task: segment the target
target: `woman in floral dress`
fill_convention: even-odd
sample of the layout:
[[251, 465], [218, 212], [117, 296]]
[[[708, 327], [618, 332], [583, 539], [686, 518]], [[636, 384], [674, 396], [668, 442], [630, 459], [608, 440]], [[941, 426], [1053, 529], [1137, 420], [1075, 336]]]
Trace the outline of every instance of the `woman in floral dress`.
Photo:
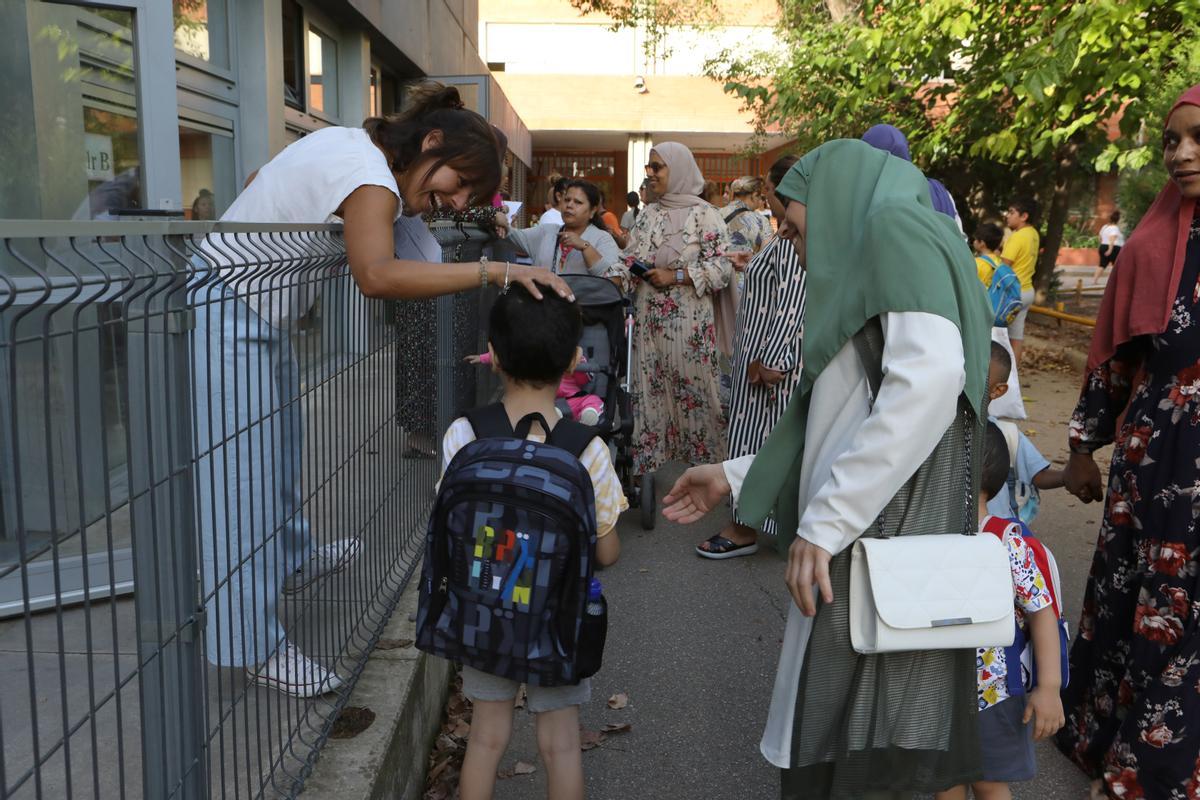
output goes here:
[[733, 268], [723, 254], [728, 245], [727, 229], [717, 209], [699, 197], [704, 181], [690, 151], [681, 144], [668, 142], [655, 145], [646, 168], [651, 190], [660, 197], [638, 216], [625, 254], [654, 267], [642, 279], [633, 279], [635, 294], [634, 362], [631, 366], [635, 399], [634, 412], [635, 472], [640, 475], [652, 473], [669, 461], [704, 463], [725, 458], [725, 419], [719, 396], [719, 369], [714, 327], [713, 294], [729, 285]]
[[1164, 161], [1171, 178], [1129, 240], [1108, 283], [1089, 357], [1089, 374], [1070, 427], [1071, 456], [1066, 475], [1067, 489], [1086, 502], [1102, 499], [1101, 477], [1091, 453], [1115, 440], [1104, 518], [1086, 592], [1078, 635], [1071, 652], [1071, 680], [1063, 695], [1068, 721], [1058, 738], [1059, 747], [1093, 778], [1093, 797], [1183, 800], [1200, 797], [1200, 413], [1200, 219], [1195, 215], [1200, 191], [1200, 85], [1186, 92], [1170, 113], [1164, 133]]

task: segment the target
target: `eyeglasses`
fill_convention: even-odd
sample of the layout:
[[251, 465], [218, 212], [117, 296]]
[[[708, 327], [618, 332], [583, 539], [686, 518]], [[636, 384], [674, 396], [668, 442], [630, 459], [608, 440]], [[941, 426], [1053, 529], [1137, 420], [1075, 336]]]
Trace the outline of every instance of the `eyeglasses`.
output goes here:
[[650, 162], [645, 165], [645, 172], [650, 173], [657, 174], [667, 167], [665, 164], [658, 162]]

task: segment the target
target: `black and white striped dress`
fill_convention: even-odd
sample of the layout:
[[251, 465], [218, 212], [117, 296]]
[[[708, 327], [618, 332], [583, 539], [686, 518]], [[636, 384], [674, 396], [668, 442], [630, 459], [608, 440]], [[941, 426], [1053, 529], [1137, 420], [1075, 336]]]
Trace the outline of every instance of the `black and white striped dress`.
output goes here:
[[[751, 261], [744, 274], [744, 286], [739, 305], [733, 365], [733, 379], [729, 411], [728, 459], [757, 452], [781, 416], [788, 400], [799, 381], [802, 367], [801, 347], [805, 301], [805, 273], [794, 248], [787, 240], [775, 236]], [[750, 386], [745, 369], [755, 359], [765, 366], [785, 373], [785, 378], [773, 387]], [[774, 521], [768, 519], [763, 527], [764, 533], [775, 534]]]

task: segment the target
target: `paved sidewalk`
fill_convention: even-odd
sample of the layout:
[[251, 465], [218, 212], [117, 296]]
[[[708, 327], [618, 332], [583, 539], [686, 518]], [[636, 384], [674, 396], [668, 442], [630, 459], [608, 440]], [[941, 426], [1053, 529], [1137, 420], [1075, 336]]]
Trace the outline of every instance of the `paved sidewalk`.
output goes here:
[[[610, 602], [610, 630], [604, 668], [594, 680], [592, 701], [582, 710], [585, 727], [598, 731], [605, 723], [630, 722], [633, 728], [583, 755], [590, 800], [740, 800], [778, 797], [778, 773], [757, 752], [771, 690], [789, 596], [783, 584], [784, 563], [764, 544], [757, 555], [717, 563], [694, 556], [691, 546], [726, 523], [727, 513], [717, 513], [688, 529], [661, 520], [656, 531], [642, 533], [634, 511], [621, 521], [623, 551], [620, 563], [600, 575]], [[1062, 492], [1044, 494], [1037, 527], [1057, 555], [1063, 577], [1067, 614], [1074, 630], [1100, 514], [1098, 505], [1084, 507]], [[1075, 375], [1049, 373], [1033, 376], [1026, 389], [1031, 420], [1021, 423], [1049, 459], [1062, 463], [1065, 425], [1078, 390]], [[1015, 790], [1017, 800], [1081, 800], [1088, 795], [1083, 776], [1050, 746], [1039, 748], [1040, 776]], [[501, 767], [510, 767], [519, 760], [538, 765], [535, 774], [498, 781], [496, 799], [503, 800], [545, 797], [544, 773], [537, 757], [532, 715], [519, 712], [513, 742]], [[629, 707], [618, 711], [607, 708], [606, 700], [617, 691], [629, 694]], [[675, 466], [660, 477], [667, 488], [682, 469]]]

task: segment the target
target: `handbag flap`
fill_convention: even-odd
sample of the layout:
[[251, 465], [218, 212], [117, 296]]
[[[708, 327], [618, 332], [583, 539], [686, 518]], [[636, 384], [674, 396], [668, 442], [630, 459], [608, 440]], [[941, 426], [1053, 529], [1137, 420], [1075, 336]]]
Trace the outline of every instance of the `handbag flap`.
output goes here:
[[878, 615], [886, 625], [901, 630], [994, 622], [1014, 612], [1014, 592], [1011, 569], [1006, 548], [996, 536], [945, 534], [941, 535], [917, 535], [887, 538], [861, 538], [856, 542], [866, 556], [867, 575]]

